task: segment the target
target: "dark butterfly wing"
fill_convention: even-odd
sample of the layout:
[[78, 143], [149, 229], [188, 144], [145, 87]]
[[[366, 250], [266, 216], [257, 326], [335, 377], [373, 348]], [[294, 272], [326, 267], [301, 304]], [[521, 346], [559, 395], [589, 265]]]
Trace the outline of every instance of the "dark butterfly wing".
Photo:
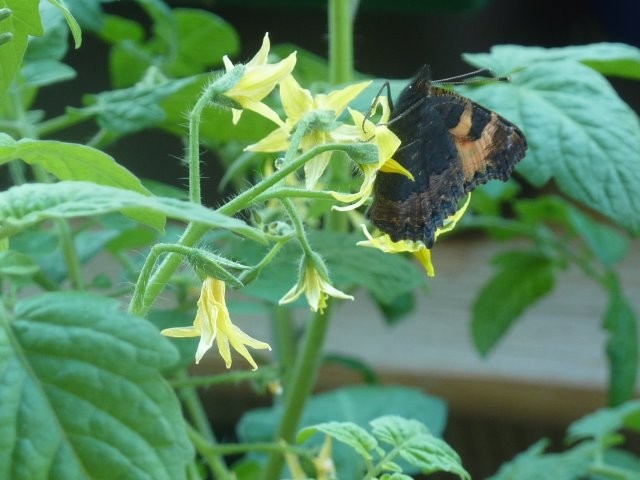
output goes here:
[[402, 143], [394, 158], [414, 175], [415, 181], [411, 181], [402, 175], [379, 172], [374, 187], [374, 200], [368, 213], [372, 223], [385, 232], [395, 241], [404, 240], [422, 241], [429, 249], [433, 246], [436, 230], [443, 225], [445, 219], [456, 211], [459, 199], [479, 185], [493, 179], [507, 180], [517, 162], [524, 157], [527, 142], [519, 129], [498, 115], [454, 93], [430, 86], [427, 80], [419, 78], [401, 94], [389, 127], [400, 139]]

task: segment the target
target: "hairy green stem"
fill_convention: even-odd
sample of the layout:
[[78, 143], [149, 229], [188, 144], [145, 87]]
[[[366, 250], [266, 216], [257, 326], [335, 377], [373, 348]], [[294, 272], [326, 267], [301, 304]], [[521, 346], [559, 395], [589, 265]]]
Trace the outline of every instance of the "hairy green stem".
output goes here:
[[[283, 414], [278, 427], [275, 438], [289, 443], [293, 441], [300, 418], [315, 383], [320, 364], [323, 345], [329, 323], [331, 302], [329, 301], [326, 309], [322, 312], [317, 312], [313, 317], [305, 333], [302, 349], [292, 372], [289, 387], [285, 393]], [[283, 456], [279, 453], [272, 453], [262, 474], [261, 479], [266, 480], [278, 478], [284, 462]]]
[[[269, 177], [243, 192], [218, 209], [216, 212], [231, 216], [252, 204], [256, 197], [282, 180], [288, 175], [304, 165], [308, 161], [322, 152], [348, 149], [348, 146], [340, 144], [324, 144], [311, 149], [289, 162], [284, 164], [282, 168]], [[156, 259], [147, 258], [139, 276], [138, 282], [140, 286], [136, 285], [136, 289], [141, 289], [143, 300], [135, 309], [130, 304], [130, 312], [144, 316], [163, 289], [176, 269], [180, 265], [181, 257], [171, 252], [163, 260], [156, 270], [152, 270]], [[192, 246], [198, 241], [210, 230], [210, 226], [192, 223], [187, 226], [177, 244], [187, 246]]]
[[295, 365], [296, 353], [295, 336], [293, 326], [293, 321], [291, 309], [279, 306], [275, 306], [271, 308], [272, 316], [272, 321], [274, 337], [276, 341], [276, 347], [275, 352], [277, 356], [278, 362], [282, 369], [283, 373], [282, 383], [285, 390], [287, 389], [290, 376], [294, 365]]
[[287, 196], [279, 199], [280, 200], [291, 221], [295, 231], [297, 239], [305, 255], [310, 257], [314, 253], [309, 243], [305, 232], [303, 223], [298, 214], [291, 200]]
[[55, 223], [61, 243], [62, 251], [70, 282], [74, 289], [79, 290], [83, 290], [85, 286], [81, 262], [80, 261], [73, 236], [66, 220], [62, 219], [57, 219]]
[[76, 112], [69, 114], [69, 113], [44, 121], [36, 126], [36, 130], [39, 137], [44, 137], [64, 129], [69, 128], [90, 118], [88, 115], [82, 115]]

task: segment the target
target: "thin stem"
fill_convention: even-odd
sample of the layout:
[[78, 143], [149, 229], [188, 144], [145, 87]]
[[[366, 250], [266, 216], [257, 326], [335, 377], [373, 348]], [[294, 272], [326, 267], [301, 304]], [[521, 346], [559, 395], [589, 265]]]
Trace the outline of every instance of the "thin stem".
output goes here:
[[171, 381], [170, 384], [174, 389], [178, 389], [192, 387], [207, 387], [222, 384], [237, 383], [249, 380], [267, 379], [276, 378], [278, 369], [272, 366], [264, 366], [256, 371], [237, 371], [212, 375], [198, 376], [193, 377], [187, 376], [182, 376]]
[[66, 114], [44, 121], [36, 126], [36, 129], [38, 137], [44, 137], [61, 130], [71, 127], [88, 119], [90, 117], [85, 114], [81, 114], [83, 110], [79, 110], [80, 113], [76, 112], [72, 114]]
[[213, 475], [213, 478], [221, 480], [231, 480], [234, 478], [231, 473], [227, 468], [220, 454], [212, 450], [213, 444], [206, 437], [189, 425], [187, 423], [187, 434], [190, 440], [198, 452], [209, 466], [210, 470]]
[[283, 198], [279, 198], [285, 210], [290, 218], [296, 234], [296, 237], [302, 249], [306, 256], [313, 256], [313, 251], [308, 241], [304, 228], [304, 226], [292, 202], [289, 198], [285, 197]]
[[280, 198], [284, 197], [295, 198], [308, 198], [320, 200], [330, 200], [334, 201], [335, 199], [330, 191], [310, 190], [292, 187], [283, 187], [279, 188], [274, 188], [260, 195], [253, 200], [256, 202], [262, 202], [274, 198]]
[[329, 0], [329, 17], [328, 21], [329, 45], [329, 80], [331, 84], [335, 84], [346, 83], [352, 80], [353, 74], [353, 52], [352, 37], [353, 39], [352, 27], [353, 15], [351, 9], [351, 0]]
[[199, 151], [200, 125], [202, 113], [211, 97], [219, 88], [214, 81], [208, 85], [200, 96], [189, 114], [189, 128], [187, 150], [187, 161], [189, 172], [189, 198], [191, 202], [201, 204], [200, 149]]
[[282, 382], [285, 389], [287, 389], [290, 375], [295, 364], [296, 354], [295, 336], [293, 326], [293, 321], [291, 309], [278, 306], [271, 308], [272, 314], [272, 322], [274, 334], [276, 341], [276, 354], [280, 365], [284, 373]]
[[77, 290], [83, 290], [85, 286], [81, 263], [79, 258], [74, 239], [68, 224], [66, 220], [60, 219], [55, 222], [61, 243], [62, 251], [71, 285]]
[[310, 452], [306, 449], [289, 445], [285, 443], [247, 443], [225, 444], [217, 444], [213, 445], [207, 442], [205, 438], [197, 438], [201, 435], [196, 431], [188, 427], [187, 433], [194, 444], [198, 441], [198, 450], [201, 454], [208, 453], [214, 453], [220, 455], [233, 455], [247, 452], [280, 453], [292, 453], [299, 456], [311, 458]]
[[[302, 350], [294, 367], [288, 389], [285, 394], [283, 413], [275, 438], [291, 444], [303, 410], [314, 386], [321, 361], [321, 355], [325, 337], [329, 324], [331, 303], [323, 312], [316, 312], [305, 334]], [[278, 453], [272, 453], [264, 470], [261, 477], [264, 480], [270, 480], [278, 477], [284, 462], [283, 456]]]

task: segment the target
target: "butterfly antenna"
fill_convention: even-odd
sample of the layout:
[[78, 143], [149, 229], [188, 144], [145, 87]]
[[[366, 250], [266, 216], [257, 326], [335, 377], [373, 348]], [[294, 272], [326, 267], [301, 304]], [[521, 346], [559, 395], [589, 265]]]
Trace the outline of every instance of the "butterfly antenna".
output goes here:
[[[504, 76], [496, 77], [491, 69], [487, 68], [483, 68], [471, 72], [443, 79], [435, 80], [430, 83], [435, 84], [462, 85], [487, 82], [497, 81], [506, 82], [510, 81], [510, 77]], [[483, 78], [473, 78], [475, 77], [485, 77]]]
[[365, 129], [365, 125], [366, 121], [370, 119], [374, 112], [379, 98], [386, 87], [387, 93], [387, 97], [389, 105], [390, 110], [393, 111], [393, 104], [391, 96], [390, 85], [389, 81], [385, 81], [380, 88], [376, 94], [373, 100], [369, 109], [364, 117], [362, 124], [362, 129], [364, 133]]

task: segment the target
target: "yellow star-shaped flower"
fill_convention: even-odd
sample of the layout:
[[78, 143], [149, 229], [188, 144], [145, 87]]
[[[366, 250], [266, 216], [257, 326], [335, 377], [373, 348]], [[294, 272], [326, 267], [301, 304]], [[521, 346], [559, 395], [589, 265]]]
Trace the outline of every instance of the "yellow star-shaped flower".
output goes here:
[[[301, 87], [290, 74], [280, 84], [280, 97], [286, 116], [285, 122], [260, 141], [247, 147], [247, 151], [272, 152], [286, 151], [289, 147], [290, 135], [299, 122], [308, 112], [317, 111], [332, 112], [334, 119], [338, 118], [350, 102], [360, 94], [371, 82], [362, 82], [325, 94], [312, 95], [310, 91]], [[332, 152], [324, 152], [305, 164], [305, 181], [307, 189], [312, 189], [326, 168]], [[318, 145], [337, 142], [339, 134], [334, 137], [334, 130], [327, 130], [310, 128], [301, 141], [300, 148], [304, 152]]]
[[[264, 36], [261, 48], [251, 60], [244, 65], [244, 72], [239, 81], [223, 94], [238, 103], [245, 109], [251, 110], [273, 121], [279, 125], [283, 123], [278, 114], [265, 104], [261, 102], [275, 87], [280, 81], [291, 73], [296, 63], [296, 52], [291, 53], [287, 58], [274, 64], [268, 64], [268, 58], [270, 47], [268, 33]], [[235, 66], [225, 54], [223, 61], [226, 71], [230, 72]], [[233, 124], [237, 123], [241, 116], [242, 110], [232, 108]]]
[[229, 344], [250, 363], [255, 371], [258, 367], [245, 345], [257, 349], [271, 349], [267, 343], [259, 341], [246, 334], [231, 322], [225, 299], [225, 282], [211, 277], [207, 277], [202, 285], [200, 298], [197, 303], [198, 308], [193, 326], [185, 327], [168, 328], [161, 331], [163, 335], [173, 337], [189, 337], [200, 336], [200, 341], [195, 356], [196, 364], [200, 361], [206, 352], [212, 347], [214, 340], [216, 340], [218, 349], [226, 364], [226, 368], [230, 368], [232, 363]]

